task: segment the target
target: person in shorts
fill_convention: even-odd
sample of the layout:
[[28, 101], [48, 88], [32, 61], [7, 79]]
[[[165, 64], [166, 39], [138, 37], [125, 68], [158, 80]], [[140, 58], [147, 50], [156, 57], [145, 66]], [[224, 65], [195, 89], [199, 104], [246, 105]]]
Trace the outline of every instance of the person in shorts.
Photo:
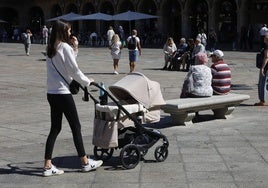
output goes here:
[[132, 31], [132, 35], [127, 38], [127, 42], [129, 51], [129, 60], [130, 68], [130, 72], [133, 72], [135, 69], [136, 63], [138, 60], [138, 56], [142, 55], [141, 54], [141, 49], [140, 40], [138, 36], [137, 38], [137, 30], [133, 29]]
[[111, 45], [109, 47], [110, 51], [111, 49], [111, 54], [113, 61], [114, 74], [116, 75], [120, 74], [118, 72], [118, 64], [121, 57], [121, 49], [123, 48], [122, 43], [120, 40], [120, 38], [118, 34], [115, 34], [112, 38]]

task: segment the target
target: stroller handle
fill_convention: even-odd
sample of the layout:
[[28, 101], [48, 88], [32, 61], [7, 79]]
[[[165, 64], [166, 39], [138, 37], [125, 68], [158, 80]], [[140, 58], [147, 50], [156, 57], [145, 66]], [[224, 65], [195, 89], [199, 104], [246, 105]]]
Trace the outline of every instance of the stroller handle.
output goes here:
[[[95, 104], [99, 103], [99, 101], [94, 98], [88, 91], [87, 87], [85, 87], [83, 88], [80, 84], [80, 88], [84, 91], [84, 97], [83, 95], [82, 100], [87, 102], [88, 100], [89, 102], [89, 97], [93, 100]], [[101, 87], [97, 84], [99, 83], [93, 82], [91, 82], [89, 86], [93, 85], [99, 88]]]
[[[84, 91], [84, 95], [82, 99], [84, 101], [89, 101], [89, 97], [93, 100], [95, 104], [97, 104], [101, 102], [99, 101], [91, 95], [91, 93], [89, 92], [87, 87], [82, 87], [80, 88]], [[90, 85], [88, 86], [94, 86], [101, 90], [105, 93], [108, 93], [105, 89], [100, 86], [97, 82], [90, 82]]]
[[90, 82], [90, 87], [91, 85], [95, 86], [99, 86], [100, 85], [96, 82]]

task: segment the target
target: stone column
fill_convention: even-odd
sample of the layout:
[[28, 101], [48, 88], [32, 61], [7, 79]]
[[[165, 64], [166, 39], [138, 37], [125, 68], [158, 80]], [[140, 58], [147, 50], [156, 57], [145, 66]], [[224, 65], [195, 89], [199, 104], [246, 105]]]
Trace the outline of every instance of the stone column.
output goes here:
[[187, 30], [189, 30], [189, 26], [188, 11], [187, 13], [186, 9], [182, 9], [181, 14], [181, 30], [182, 36], [184, 36], [186, 38], [190, 37], [188, 36], [190, 32]]

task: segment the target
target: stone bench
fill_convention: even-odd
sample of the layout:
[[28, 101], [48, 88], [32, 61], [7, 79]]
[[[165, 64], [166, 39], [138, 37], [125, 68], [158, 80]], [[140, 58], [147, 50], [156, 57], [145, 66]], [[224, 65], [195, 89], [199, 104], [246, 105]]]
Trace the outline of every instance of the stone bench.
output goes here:
[[217, 119], [226, 119], [228, 115], [232, 113], [236, 106], [240, 105], [243, 101], [247, 100], [251, 97], [249, 95], [241, 94], [237, 94], [229, 93], [231, 94], [223, 95], [213, 95], [212, 97], [200, 98], [184, 98], [167, 100], [165, 105], [164, 105], [160, 108], [166, 113], [167, 113], [171, 114], [172, 120], [172, 124], [177, 125], [184, 125], [187, 123], [192, 123], [192, 121], [196, 114], [196, 112], [207, 110], [212, 110], [214, 113], [214, 118]]

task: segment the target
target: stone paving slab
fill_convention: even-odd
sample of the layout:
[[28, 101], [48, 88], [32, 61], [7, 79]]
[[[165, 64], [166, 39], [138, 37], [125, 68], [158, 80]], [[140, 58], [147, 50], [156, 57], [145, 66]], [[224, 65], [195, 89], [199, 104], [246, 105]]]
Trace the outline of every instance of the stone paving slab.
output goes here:
[[[50, 126], [49, 107], [46, 98], [46, 69], [44, 57], [41, 53], [46, 47], [33, 43], [30, 57], [26, 56], [22, 44], [0, 43], [0, 114], [0, 188], [7, 188], [55, 187], [59, 188], [80, 187], [101, 188], [105, 187], [156, 188], [168, 187], [173, 188], [264, 188], [268, 187], [268, 133], [267, 120], [268, 106], [260, 107], [252, 106], [257, 100], [257, 89], [258, 71], [255, 67], [255, 52], [224, 51], [225, 59], [230, 65], [232, 72], [233, 93], [249, 94], [251, 98], [237, 107], [228, 120], [211, 120], [212, 112], [206, 111], [201, 113], [203, 120], [188, 126], [171, 126], [169, 115], [162, 112], [162, 117], [160, 122], [151, 126], [158, 129], [167, 136], [170, 143], [168, 159], [161, 163], [155, 162], [154, 155], [154, 149], [157, 144], [150, 149], [144, 160], [140, 162], [136, 168], [129, 170], [123, 169], [118, 157], [121, 150], [116, 150], [112, 158], [96, 171], [88, 173], [79, 172], [80, 165], [74, 146], [70, 129], [66, 120], [63, 120], [63, 127], [55, 146], [53, 162], [65, 171], [65, 175], [47, 178], [41, 177], [43, 161], [45, 142]], [[79, 52], [78, 61], [81, 70], [90, 77], [94, 78], [96, 82], [104, 81], [107, 87], [119, 80], [127, 74], [129, 70], [127, 50], [123, 50], [121, 59], [119, 63], [119, 75], [113, 75], [112, 62], [108, 48], [95, 48], [81, 47]], [[162, 71], [163, 63], [163, 56], [162, 49], [143, 49], [143, 53], [137, 65], [137, 71], [141, 72], [152, 80], [158, 81], [161, 85], [162, 94], [166, 100], [178, 97], [186, 72]], [[94, 105], [92, 101], [86, 103], [81, 100], [83, 94], [74, 96], [82, 125], [82, 131], [87, 153], [93, 156], [92, 131], [94, 116]], [[100, 95], [98, 91], [91, 93], [96, 97]]]

